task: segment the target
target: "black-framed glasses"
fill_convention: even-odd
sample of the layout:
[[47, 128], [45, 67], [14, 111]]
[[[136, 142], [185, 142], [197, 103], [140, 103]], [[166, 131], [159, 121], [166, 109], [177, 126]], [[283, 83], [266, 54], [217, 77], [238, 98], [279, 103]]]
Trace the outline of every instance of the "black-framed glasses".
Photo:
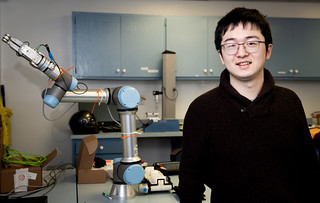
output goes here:
[[221, 47], [223, 47], [225, 53], [229, 55], [233, 55], [237, 53], [240, 45], [243, 45], [246, 51], [246, 52], [250, 53], [254, 53], [258, 51], [259, 49], [260, 43], [265, 43], [265, 41], [245, 41], [247, 42], [239, 43], [226, 43], [221, 45]]

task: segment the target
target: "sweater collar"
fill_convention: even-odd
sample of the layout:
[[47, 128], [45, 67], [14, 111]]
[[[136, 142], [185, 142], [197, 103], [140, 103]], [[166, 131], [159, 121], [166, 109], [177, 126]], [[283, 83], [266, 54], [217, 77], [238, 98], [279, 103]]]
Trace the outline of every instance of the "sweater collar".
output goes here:
[[261, 90], [256, 99], [253, 101], [250, 100], [238, 93], [238, 92], [230, 83], [230, 76], [229, 72], [226, 68], [221, 74], [219, 87], [224, 91], [222, 91], [226, 99], [242, 112], [248, 112], [250, 116], [257, 117], [264, 115], [269, 112], [273, 99], [273, 95], [272, 93], [274, 89], [275, 83], [273, 78], [270, 72], [266, 69], [264, 69], [264, 82]]

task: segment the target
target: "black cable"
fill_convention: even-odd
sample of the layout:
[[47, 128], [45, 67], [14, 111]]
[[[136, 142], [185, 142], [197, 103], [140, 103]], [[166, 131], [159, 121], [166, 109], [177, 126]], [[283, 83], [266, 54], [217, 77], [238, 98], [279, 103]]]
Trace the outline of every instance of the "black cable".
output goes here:
[[136, 113], [135, 115], [139, 121], [142, 125], [142, 128], [144, 128], [148, 126], [149, 124], [150, 126], [150, 123], [146, 123], [142, 122], [142, 121]]
[[178, 91], [175, 87], [173, 90], [175, 93], [176, 91], [176, 96], [173, 98], [168, 97], [167, 92], [166, 94], [166, 89], [167, 88], [163, 87], [163, 91], [166, 98], [173, 101], [174, 100], [176, 100], [178, 96]]
[[75, 93], [77, 92], [71, 91], [75, 94], [80, 95], [86, 93], [88, 90], [88, 86], [83, 82], [78, 82], [77, 87], [79, 89], [82, 89], [80, 88], [79, 88], [79, 84], [86, 86], [85, 87], [84, 91], [80, 93]]
[[[50, 57], [55, 65], [57, 66], [60, 73], [62, 79], [65, 86], [68, 87], [68, 86], [63, 76], [63, 74], [62, 70], [55, 60], [54, 60], [52, 55], [48, 44], [41, 44], [41, 46], [44, 46], [46, 48], [49, 55], [50, 56], [51, 54], [51, 57]], [[77, 95], [84, 94], [86, 91], [87, 93], [88, 87], [85, 83], [81, 82], [77, 83], [80, 84], [81, 84], [85, 86], [86, 87], [83, 93], [77, 93], [73, 91], [71, 91], [75, 94], [79, 94]], [[80, 89], [78, 86], [77, 84], [77, 88]]]

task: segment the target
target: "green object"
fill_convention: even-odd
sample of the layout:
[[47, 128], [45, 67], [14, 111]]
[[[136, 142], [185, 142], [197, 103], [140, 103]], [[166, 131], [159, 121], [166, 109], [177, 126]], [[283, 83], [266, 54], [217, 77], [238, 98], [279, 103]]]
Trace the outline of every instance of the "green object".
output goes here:
[[112, 200], [112, 197], [104, 192], [103, 191], [102, 195], [107, 198], [111, 200]]
[[42, 166], [43, 163], [46, 159], [46, 155], [45, 157], [40, 155], [33, 154], [27, 153], [22, 153], [4, 144], [5, 152], [2, 158], [3, 163], [6, 164], [19, 164], [31, 166]]

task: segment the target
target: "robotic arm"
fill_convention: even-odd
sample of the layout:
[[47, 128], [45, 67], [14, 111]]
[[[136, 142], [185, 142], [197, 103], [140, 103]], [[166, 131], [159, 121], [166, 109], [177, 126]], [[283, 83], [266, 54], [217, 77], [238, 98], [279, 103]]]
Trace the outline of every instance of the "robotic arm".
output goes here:
[[140, 99], [139, 93], [135, 88], [128, 86], [122, 86], [114, 88], [109, 88], [97, 90], [82, 90], [76, 89], [78, 82], [74, 77], [60, 68], [55, 61], [48, 59], [41, 53], [35, 49], [29, 47], [28, 43], [24, 43], [6, 34], [2, 39], [2, 41], [8, 44], [18, 55], [28, 60], [31, 65], [46, 74], [51, 79], [55, 81], [54, 85], [46, 91], [46, 94], [43, 94], [43, 102], [54, 109], [58, 105], [60, 101], [65, 102], [80, 102], [95, 103], [98, 97], [100, 103], [113, 104], [117, 105], [117, 110], [120, 116], [121, 130], [121, 134], [123, 154], [121, 160], [115, 161], [113, 173], [113, 185], [110, 194], [114, 199], [130, 199], [135, 197], [135, 192], [132, 186], [138, 184], [144, 179], [144, 170], [140, 164], [141, 160], [138, 154], [137, 136], [135, 115]]
[[36, 50], [29, 47], [27, 43], [22, 42], [17, 39], [13, 38], [7, 33], [3, 38], [3, 42], [7, 43], [14, 51], [16, 51], [17, 55], [23, 57], [29, 61], [30, 65], [38, 69], [48, 76], [50, 79], [55, 80], [55, 84], [50, 88], [49, 88], [44, 96], [43, 100], [49, 107], [55, 108], [59, 103], [67, 91], [72, 91], [77, 86], [78, 82], [75, 78], [68, 73], [63, 71], [54, 61], [48, 59], [41, 53]]

